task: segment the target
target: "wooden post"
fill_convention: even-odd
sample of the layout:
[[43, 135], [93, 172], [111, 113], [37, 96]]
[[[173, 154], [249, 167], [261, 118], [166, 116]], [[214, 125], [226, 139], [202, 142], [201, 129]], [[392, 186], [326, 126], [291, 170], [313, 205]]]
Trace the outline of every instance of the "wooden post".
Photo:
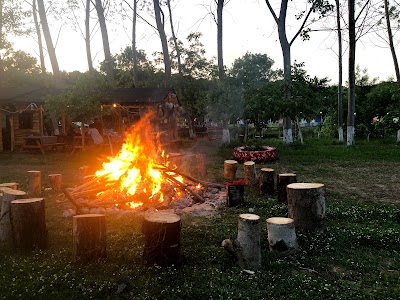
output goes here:
[[238, 162], [234, 160], [225, 160], [224, 163], [224, 178], [230, 181], [233, 181], [235, 178], [236, 173], [238, 166]]
[[267, 224], [268, 235], [269, 249], [272, 251], [278, 252], [287, 255], [291, 254], [297, 251], [298, 247], [297, 239], [294, 224], [294, 220], [290, 218], [278, 217], [273, 217], [266, 220]]
[[250, 186], [254, 186], [256, 183], [256, 177], [255, 162], [251, 161], [248, 161], [243, 164], [244, 168], [244, 173], [245, 185]]
[[278, 174], [277, 177], [277, 183], [278, 197], [278, 201], [279, 201], [283, 203], [287, 203], [287, 193], [286, 189], [287, 185], [293, 183], [297, 182], [297, 178], [296, 174], [292, 173], [284, 173], [282, 174]]
[[297, 231], [323, 231], [323, 222], [325, 218], [326, 205], [325, 202], [325, 188], [323, 184], [319, 183], [292, 183], [287, 186], [288, 210], [288, 217], [294, 219], [295, 226]]
[[11, 217], [13, 234], [14, 246], [18, 249], [24, 251], [30, 251], [36, 248], [43, 249], [41, 250], [47, 249], [47, 230], [45, 220], [45, 202], [43, 198], [33, 198], [29, 199], [11, 200]]
[[10, 133], [11, 138], [10, 143], [10, 149], [12, 153], [15, 149], [15, 133], [14, 120], [14, 116], [12, 113], [9, 117]]
[[26, 192], [12, 189], [11, 188], [3, 187], [2, 190], [3, 193], [2, 200], [0, 219], [0, 240], [8, 243], [12, 243], [12, 235], [11, 216], [10, 207], [13, 200], [20, 198], [26, 195]]
[[197, 167], [199, 178], [204, 179], [204, 178], [206, 175], [206, 164], [205, 155], [203, 154], [198, 154], [196, 155]]
[[41, 195], [41, 171], [28, 171], [28, 194], [30, 197], [35, 196]]
[[262, 168], [261, 171], [259, 178], [259, 186], [260, 194], [274, 195], [274, 169], [268, 168]]
[[50, 174], [49, 177], [50, 184], [52, 189], [55, 191], [57, 191], [61, 189], [62, 183], [62, 174]]
[[173, 213], [161, 212], [153, 212], [145, 215], [142, 227], [142, 231], [145, 237], [145, 243], [143, 255], [143, 259], [146, 266], [157, 265], [163, 266], [168, 265], [179, 265], [182, 263], [181, 244], [181, 220], [179, 216]]
[[85, 214], [81, 215], [77, 215], [73, 217], [73, 261], [86, 263], [89, 262], [98, 262], [101, 260], [106, 259], [107, 255], [106, 250], [106, 232], [105, 215], [99, 214]]
[[239, 214], [238, 231], [238, 235], [237, 240], [240, 244], [241, 249], [244, 261], [244, 268], [251, 270], [258, 270], [261, 266], [261, 253], [260, 230], [260, 216], [253, 214]]
[[84, 182], [84, 180], [87, 175], [88, 175], [89, 167], [87, 166], [83, 166], [79, 168], [79, 172], [80, 180], [83, 184]]

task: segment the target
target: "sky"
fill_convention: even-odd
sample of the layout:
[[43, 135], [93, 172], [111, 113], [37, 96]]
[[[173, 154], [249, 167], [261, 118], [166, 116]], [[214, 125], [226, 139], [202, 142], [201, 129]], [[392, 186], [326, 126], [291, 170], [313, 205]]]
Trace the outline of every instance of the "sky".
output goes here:
[[[223, 16], [223, 40], [224, 62], [227, 67], [231, 67], [234, 60], [242, 56], [247, 52], [266, 54], [275, 61], [273, 68], [283, 68], [282, 54], [275, 24], [273, 19], [264, 0], [231, 0], [226, 4]], [[327, 31], [317, 31], [311, 33], [311, 40], [303, 41], [299, 38], [292, 44], [292, 61], [303, 62], [309, 75], [321, 78], [328, 77], [332, 84], [337, 82], [338, 65], [336, 52], [335, 33]], [[216, 26], [209, 14], [210, 6], [215, 10], [214, 0], [172, 0], [174, 25], [177, 37], [181, 40], [185, 40], [187, 35], [192, 32], [199, 31], [203, 33], [201, 41], [205, 47], [207, 57], [217, 56], [217, 35]], [[84, 41], [78, 32], [71, 30], [68, 25], [61, 26], [58, 21], [49, 21], [51, 25], [51, 31], [54, 42], [60, 31], [56, 47], [56, 52], [61, 70], [70, 71], [87, 71], [87, 65]], [[377, 37], [371, 34], [357, 43], [356, 56], [356, 62], [362, 69], [367, 68], [370, 77], [385, 80], [394, 76], [393, 62], [389, 48], [383, 48], [381, 42], [379, 48], [375, 41]], [[115, 16], [108, 25], [111, 53], [116, 54], [130, 44], [131, 26], [128, 20], [124, 22], [120, 16]], [[138, 19], [138, 33], [137, 47], [146, 51], [149, 58], [154, 51], [161, 51], [161, 43], [155, 31], [148, 25]], [[15, 48], [37, 55], [37, 43], [31, 38], [19, 38], [13, 40]], [[103, 58], [101, 37], [99, 29], [92, 41], [92, 54], [94, 58], [94, 64], [96, 67]], [[290, 39], [300, 24], [289, 17], [288, 24], [289, 37]], [[347, 78], [348, 51], [343, 56], [344, 67], [343, 72], [345, 81]], [[297, 7], [289, 7], [289, 13], [294, 15], [297, 10], [306, 8], [298, 0]], [[279, 1], [272, 0], [275, 12], [279, 13]], [[150, 15], [142, 11], [139, 13], [154, 24]], [[169, 23], [166, 23], [166, 33], [170, 36]], [[50, 62], [47, 57], [47, 69], [51, 70]], [[324, 25], [318, 24], [316, 29], [322, 29]], [[165, 8], [166, 17], [169, 16]]]

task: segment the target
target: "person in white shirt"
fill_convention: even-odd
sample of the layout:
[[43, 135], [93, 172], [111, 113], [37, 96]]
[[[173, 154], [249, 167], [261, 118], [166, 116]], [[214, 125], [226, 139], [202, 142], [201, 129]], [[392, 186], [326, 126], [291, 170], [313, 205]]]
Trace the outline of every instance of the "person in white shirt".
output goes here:
[[104, 143], [104, 139], [103, 138], [99, 132], [93, 125], [94, 124], [90, 124], [89, 126], [88, 133], [91, 137], [94, 144], [100, 144]]

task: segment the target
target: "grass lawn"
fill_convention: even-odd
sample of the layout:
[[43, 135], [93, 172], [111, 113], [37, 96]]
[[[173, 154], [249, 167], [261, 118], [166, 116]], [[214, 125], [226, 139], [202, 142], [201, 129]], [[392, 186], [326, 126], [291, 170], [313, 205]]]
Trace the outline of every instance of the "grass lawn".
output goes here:
[[[245, 205], [235, 208], [219, 207], [217, 215], [210, 218], [184, 217], [182, 231], [183, 252], [186, 260], [183, 266], [162, 268], [158, 267], [145, 268], [142, 263], [144, 239], [141, 233], [142, 216], [130, 213], [106, 215], [107, 231], [107, 262], [84, 265], [72, 263], [72, 219], [64, 219], [61, 214], [72, 205], [59, 193], [45, 190], [47, 224], [49, 235], [49, 249], [28, 254], [15, 253], [13, 249], [5, 245], [0, 245], [0, 299], [227, 299], [400, 299], [400, 146], [386, 140], [366, 142], [358, 141], [355, 146], [350, 148], [326, 140], [307, 140], [304, 146], [283, 146], [279, 140], [258, 141], [278, 148], [278, 160], [272, 163], [257, 166], [257, 170], [266, 166], [276, 169], [276, 173], [296, 172], [298, 182], [320, 182], [326, 184], [327, 198], [327, 228], [323, 234], [298, 234], [300, 250], [297, 254], [287, 257], [281, 257], [268, 251], [266, 222], [262, 222], [261, 240], [262, 244], [262, 268], [253, 275], [245, 274], [221, 247], [221, 241], [227, 238], [236, 238], [237, 232], [238, 214], [248, 212], [250, 207], [264, 220], [270, 217], [287, 215], [287, 205], [277, 203], [275, 198], [260, 197], [256, 190], [246, 190]], [[0, 155], [0, 182], [19, 181], [22, 191], [27, 189], [27, 170], [41, 170], [43, 188], [49, 186], [47, 176], [52, 173], [62, 173], [64, 185], [72, 186], [79, 184], [78, 168], [87, 164], [94, 172], [101, 164], [100, 160], [89, 153], [78, 153], [73, 156], [57, 153], [48, 154], [44, 159], [40, 154], [6, 153]], [[187, 149], [207, 154], [208, 181], [222, 182], [223, 160], [231, 158], [232, 147], [212, 147], [209, 141], [200, 141], [194, 145], [188, 145]], [[116, 296], [117, 282], [122, 278], [129, 279], [129, 286], [124, 293]], [[239, 177], [244, 175], [240, 165], [238, 172]]]

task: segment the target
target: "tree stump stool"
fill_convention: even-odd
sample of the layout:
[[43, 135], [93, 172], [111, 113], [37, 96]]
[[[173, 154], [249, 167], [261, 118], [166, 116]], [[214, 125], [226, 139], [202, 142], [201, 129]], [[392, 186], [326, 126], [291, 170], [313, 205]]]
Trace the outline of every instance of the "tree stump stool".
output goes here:
[[288, 217], [294, 219], [296, 230], [301, 231], [323, 231], [323, 222], [325, 218], [326, 204], [324, 184], [318, 183], [292, 183], [287, 186], [288, 208]]
[[244, 169], [244, 175], [245, 185], [248, 186], [254, 186], [256, 183], [256, 175], [255, 162], [251, 161], [250, 161], [243, 163]]
[[105, 215], [99, 214], [85, 214], [81, 215], [77, 215], [73, 217], [73, 261], [85, 263], [92, 262], [98, 262], [107, 258], [106, 247], [106, 232]]
[[274, 193], [274, 169], [270, 168], [262, 168], [259, 177], [259, 186], [260, 194], [273, 195]]
[[298, 247], [296, 232], [295, 231], [294, 220], [290, 218], [278, 217], [273, 217], [266, 220], [267, 224], [269, 249], [272, 251], [277, 252], [282, 254], [287, 255], [291, 254], [297, 251]]
[[11, 213], [11, 201], [26, 196], [26, 192], [5, 187], [3, 187], [2, 190], [3, 193], [2, 200], [0, 219], [0, 240], [11, 244], [13, 239], [12, 236]]
[[3, 187], [12, 188], [10, 189], [18, 190], [19, 188], [19, 184], [15, 182], [10, 182], [8, 183], [1, 183], [0, 186], [0, 190]]
[[50, 174], [49, 177], [50, 184], [51, 188], [55, 191], [57, 191], [61, 190], [62, 184], [62, 174]]
[[244, 268], [251, 270], [258, 270], [261, 266], [261, 253], [260, 230], [260, 216], [253, 214], [239, 214], [238, 233], [237, 240], [240, 244], [244, 262]]
[[41, 195], [41, 171], [28, 171], [28, 194], [30, 197], [37, 196]]
[[292, 173], [285, 173], [281, 174], [277, 174], [277, 183], [278, 197], [278, 201], [282, 203], [287, 203], [287, 190], [286, 188], [288, 184], [295, 183], [297, 182], [297, 178], [296, 174]]
[[181, 265], [183, 257], [181, 253], [181, 220], [179, 216], [173, 213], [161, 212], [146, 213], [144, 219], [142, 226], [142, 231], [145, 237], [145, 244], [143, 254], [143, 259], [146, 266], [157, 265], [163, 266], [172, 265]]
[[235, 178], [236, 173], [238, 166], [238, 162], [235, 160], [225, 160], [224, 163], [224, 178], [230, 181], [233, 181]]
[[47, 249], [48, 236], [45, 219], [45, 202], [43, 198], [31, 198], [29, 199], [11, 200], [11, 216], [13, 235], [14, 247], [23, 251], [31, 251], [37, 248], [42, 250]]

